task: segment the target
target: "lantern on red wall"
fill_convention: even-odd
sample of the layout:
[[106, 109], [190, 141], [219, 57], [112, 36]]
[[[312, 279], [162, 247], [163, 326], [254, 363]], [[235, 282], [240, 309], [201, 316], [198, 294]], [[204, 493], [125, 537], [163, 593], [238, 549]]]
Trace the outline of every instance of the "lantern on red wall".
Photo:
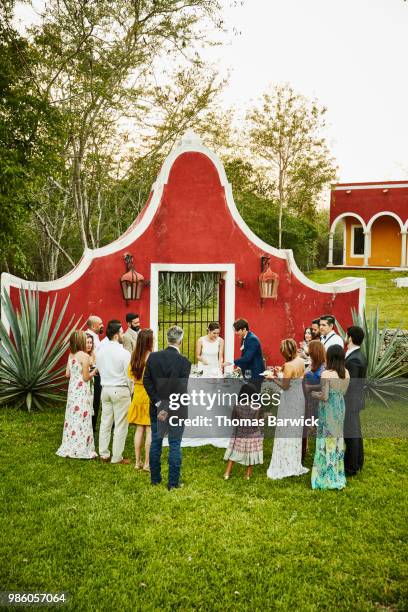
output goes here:
[[126, 264], [127, 270], [120, 278], [120, 283], [123, 297], [126, 301], [127, 306], [130, 300], [140, 300], [145, 281], [143, 276], [135, 270], [133, 262], [133, 256], [129, 253], [125, 253], [124, 258]]
[[261, 259], [261, 273], [259, 277], [259, 289], [260, 293], [261, 305], [265, 299], [277, 299], [277, 295], [279, 280], [279, 275], [273, 272], [270, 268], [270, 257], [264, 256]]

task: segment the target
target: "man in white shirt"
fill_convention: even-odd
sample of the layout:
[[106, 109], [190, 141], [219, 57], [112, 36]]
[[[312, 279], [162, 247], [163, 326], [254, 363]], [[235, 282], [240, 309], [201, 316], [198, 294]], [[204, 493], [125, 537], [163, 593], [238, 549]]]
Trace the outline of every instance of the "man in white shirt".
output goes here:
[[334, 328], [335, 320], [333, 316], [329, 315], [325, 315], [320, 317], [320, 321], [319, 325], [321, 334], [320, 339], [326, 351], [331, 346], [338, 345], [344, 348], [344, 342], [340, 335], [335, 332], [333, 328]]
[[[114, 320], [108, 322], [106, 333], [108, 341], [96, 355], [96, 366], [101, 376], [102, 394], [102, 411], [99, 435], [99, 453], [102, 461], [114, 463], [129, 464], [131, 459], [124, 459], [123, 455], [128, 429], [128, 411], [131, 400], [130, 390], [131, 382], [128, 376], [128, 368], [130, 360], [130, 353], [123, 348], [123, 331], [120, 321]], [[112, 451], [112, 458], [109, 449], [113, 422], [115, 424], [113, 436]]]
[[[102, 319], [95, 315], [90, 315], [87, 321], [87, 328], [86, 333], [93, 337], [95, 354], [97, 353], [100, 347], [101, 343], [99, 335], [103, 333], [104, 328]], [[99, 373], [97, 372], [94, 377], [93, 413], [92, 420], [93, 431], [95, 436], [101, 397], [101, 382]]]

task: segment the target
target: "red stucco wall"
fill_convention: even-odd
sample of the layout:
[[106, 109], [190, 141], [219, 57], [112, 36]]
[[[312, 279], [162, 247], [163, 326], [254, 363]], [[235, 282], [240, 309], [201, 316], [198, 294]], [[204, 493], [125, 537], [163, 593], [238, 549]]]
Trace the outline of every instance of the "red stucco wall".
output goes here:
[[[133, 256], [136, 269], [150, 279], [150, 263], [234, 263], [236, 267], [236, 278], [244, 282], [244, 288], [236, 287], [236, 302], [235, 317], [247, 317], [253, 330], [260, 338], [269, 362], [280, 361], [279, 343], [282, 338], [293, 336], [298, 342], [302, 337], [304, 327], [310, 324], [312, 318], [324, 313], [334, 313], [344, 327], [351, 322], [350, 308], [358, 308], [359, 290], [337, 295], [319, 292], [305, 286], [288, 269], [286, 260], [271, 256], [271, 268], [281, 276], [277, 301], [267, 299], [262, 307], [259, 298], [258, 280], [262, 250], [252, 243], [231, 216], [217, 169], [207, 156], [198, 152], [186, 152], [177, 157], [171, 169], [167, 184], [164, 188], [161, 203], [150, 225], [143, 234], [129, 246], [115, 253], [96, 258], [81, 277], [70, 286], [58, 291], [60, 306], [69, 294], [70, 302], [67, 314], [83, 315], [84, 321], [90, 313], [100, 315], [105, 323], [111, 318], [119, 318], [125, 325], [125, 314], [129, 310], [139, 312], [143, 326], [149, 326], [150, 289], [145, 287], [141, 301], [133, 302], [127, 307], [121, 295], [119, 280], [124, 271], [123, 253], [130, 252]], [[12, 300], [16, 301], [17, 291], [11, 287]], [[236, 340], [235, 353], [240, 350]], [[42, 303], [46, 298], [46, 294], [42, 294]], [[47, 295], [56, 295], [54, 290]]]

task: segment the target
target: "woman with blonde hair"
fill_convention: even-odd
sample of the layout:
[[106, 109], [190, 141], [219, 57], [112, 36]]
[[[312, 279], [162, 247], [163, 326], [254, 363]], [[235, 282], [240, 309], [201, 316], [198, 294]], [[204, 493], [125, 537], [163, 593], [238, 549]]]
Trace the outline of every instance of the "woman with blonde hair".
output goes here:
[[91, 359], [87, 352], [87, 337], [85, 332], [77, 330], [71, 333], [70, 340], [70, 352], [66, 369], [66, 375], [69, 381], [62, 442], [56, 454], [62, 457], [85, 459], [92, 459], [96, 457], [92, 425], [92, 397], [90, 389], [90, 381], [95, 374], [95, 370], [91, 370]]
[[[301, 418], [305, 412], [305, 404], [302, 386], [304, 371], [304, 360], [297, 355], [297, 346], [294, 339], [290, 338], [281, 342], [280, 351], [286, 362], [277, 378], [271, 373], [266, 374], [266, 378], [274, 381], [281, 391], [280, 402], [277, 417], [278, 424], [275, 430], [273, 453], [267, 474], [268, 478], [277, 479], [295, 475], [301, 475], [308, 472], [307, 468], [303, 467], [301, 462], [303, 426]], [[283, 425], [283, 419], [291, 419]]]
[[[135, 453], [135, 469], [139, 470], [150, 471], [149, 462], [149, 456], [151, 443], [150, 408], [150, 400], [143, 385], [143, 377], [147, 359], [153, 349], [153, 331], [150, 329], [143, 329], [139, 331], [135, 347], [132, 354], [127, 376], [134, 382], [134, 389], [132, 401], [128, 413], [128, 420], [130, 424], [136, 425], [134, 441]], [[144, 434], [145, 436], [145, 456], [144, 465], [141, 459], [141, 451]]]

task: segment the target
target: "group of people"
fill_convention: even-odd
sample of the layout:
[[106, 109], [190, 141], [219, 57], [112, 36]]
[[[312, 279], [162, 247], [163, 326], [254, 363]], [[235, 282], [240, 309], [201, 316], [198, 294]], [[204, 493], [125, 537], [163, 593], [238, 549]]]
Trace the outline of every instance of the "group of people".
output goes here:
[[[183, 329], [173, 325], [167, 332], [168, 347], [160, 351], [153, 351], [153, 330], [141, 328], [139, 315], [130, 312], [126, 316], [127, 328], [125, 333], [118, 319], [108, 321], [104, 340], [99, 339], [104, 330], [103, 321], [97, 316], [88, 317], [86, 333], [77, 329], [70, 336], [70, 351], [66, 372], [69, 382], [62, 443], [56, 454], [63, 457], [90, 459], [97, 457], [95, 441], [99, 408], [102, 404], [99, 432], [99, 456], [101, 461], [114, 464], [130, 464], [131, 460], [123, 456], [129, 424], [135, 424], [135, 469], [149, 472], [152, 485], [161, 483], [161, 456], [164, 437], [168, 437], [169, 453], [168, 490], [180, 487], [182, 425], [171, 425], [169, 417], [169, 396], [187, 392], [191, 363], [180, 351], [183, 338]], [[364, 338], [364, 331], [358, 326], [348, 327], [346, 342], [334, 331], [335, 320], [330, 314], [313, 321], [299, 347], [292, 338], [281, 341], [280, 351], [284, 360], [284, 367], [266, 368], [260, 342], [244, 318], [234, 321], [234, 332], [241, 340], [240, 357], [230, 363], [224, 362], [224, 342], [220, 336], [220, 325], [215, 322], [208, 324], [207, 335], [197, 339], [196, 358], [205, 376], [219, 376], [229, 365], [241, 371], [246, 381], [242, 386], [237, 405], [233, 408], [232, 416], [242, 418], [244, 424], [260, 410], [252, 407], [264, 381], [276, 386], [280, 393], [277, 423], [282, 419], [316, 416], [318, 420], [312, 476], [312, 489], [342, 489], [346, 484], [346, 476], [352, 476], [362, 469], [364, 457], [359, 413], [364, 403], [363, 385], [366, 372], [366, 362], [360, 347]], [[303, 424], [290, 427], [277, 425], [275, 432], [273, 450], [267, 476], [276, 479], [304, 474], [309, 470], [302, 465], [307, 452], [309, 431]], [[235, 428], [224, 457], [227, 462], [224, 478], [229, 480], [234, 463], [245, 464], [244, 478], [250, 479], [254, 465], [263, 463], [263, 431], [256, 425], [244, 425]], [[142, 461], [143, 440], [145, 453]]]
[[[312, 489], [343, 489], [346, 485], [346, 477], [355, 475], [363, 468], [364, 454], [360, 418], [360, 412], [364, 405], [364, 381], [367, 370], [366, 360], [361, 348], [364, 338], [364, 330], [358, 326], [349, 326], [345, 340], [334, 331], [335, 319], [330, 315], [324, 315], [313, 321], [311, 327], [304, 330], [304, 339], [298, 347], [294, 339], [288, 338], [281, 342], [280, 351], [284, 361], [283, 367], [268, 368], [265, 372], [260, 341], [249, 329], [248, 321], [241, 319], [234, 323], [235, 329], [242, 339], [241, 357], [233, 362], [241, 368], [251, 372], [251, 381], [241, 390], [245, 393], [245, 404], [235, 408], [234, 414], [245, 422], [250, 413], [246, 396], [258, 394], [264, 380], [270, 381], [280, 389], [280, 396], [271, 462], [266, 475], [272, 479], [301, 475], [309, 471], [302, 463], [307, 453], [309, 433], [315, 433], [316, 441], [311, 480]], [[252, 466], [263, 462], [262, 443], [262, 431], [256, 426], [238, 427], [228, 446], [225, 457], [228, 462], [224, 478], [229, 479], [234, 462], [247, 465], [243, 478], [250, 478], [252, 471]], [[318, 424], [315, 431], [301, 423], [315, 416]]]

